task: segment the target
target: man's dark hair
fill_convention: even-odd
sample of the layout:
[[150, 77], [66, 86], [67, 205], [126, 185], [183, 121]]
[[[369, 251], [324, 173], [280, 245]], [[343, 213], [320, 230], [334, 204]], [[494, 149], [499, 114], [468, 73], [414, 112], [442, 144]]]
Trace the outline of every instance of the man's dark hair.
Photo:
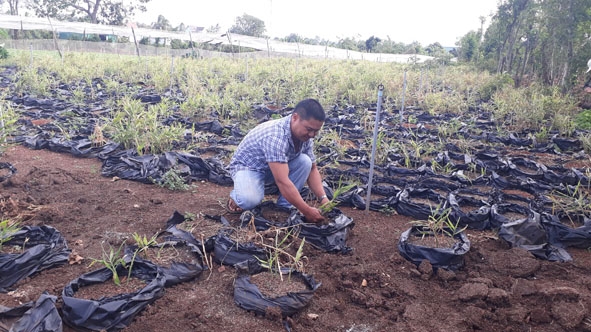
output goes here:
[[324, 110], [322, 106], [317, 100], [313, 99], [304, 99], [297, 104], [294, 109], [293, 113], [297, 113], [303, 120], [308, 120], [313, 117], [316, 120], [323, 122], [325, 121], [326, 115]]

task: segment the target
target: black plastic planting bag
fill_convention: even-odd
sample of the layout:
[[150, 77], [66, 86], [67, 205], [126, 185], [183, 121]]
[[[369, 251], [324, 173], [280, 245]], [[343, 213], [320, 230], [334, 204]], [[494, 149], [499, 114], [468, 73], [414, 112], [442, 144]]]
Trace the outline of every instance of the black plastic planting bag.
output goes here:
[[[369, 209], [373, 211], [378, 211], [382, 212], [396, 209], [397, 196], [390, 196], [377, 199], [371, 200], [370, 201]], [[345, 201], [349, 205], [358, 209], [365, 210], [366, 206], [366, 199], [359, 194], [355, 192], [347, 195], [347, 199], [342, 202], [345, 203]]]
[[17, 319], [13, 325], [8, 327], [10, 332], [62, 332], [62, 320], [57, 309], [56, 310], [55, 304], [57, 297], [44, 292], [36, 302], [31, 301], [14, 308], [9, 308], [0, 306], [0, 319]]
[[181, 166], [187, 170], [186, 180], [207, 180], [213, 183], [224, 185], [228, 185], [232, 184], [232, 180], [228, 172], [224, 169], [222, 164], [213, 160], [206, 161], [200, 157], [186, 153], [168, 152], [161, 155], [145, 155], [139, 156], [135, 150], [127, 150], [110, 155], [110, 156], [104, 160], [102, 168], [102, 175], [111, 177], [116, 176], [123, 179], [127, 179], [146, 183], [150, 183], [161, 180], [163, 175], [173, 167], [179, 167]]
[[488, 171], [494, 171], [497, 173], [505, 175], [508, 171], [509, 167], [507, 161], [500, 159], [497, 153], [491, 152], [480, 152], [476, 153], [475, 160], [476, 165], [481, 169], [485, 169]]
[[17, 172], [16, 168], [15, 168], [9, 163], [4, 162], [0, 162], [0, 169], [4, 169], [8, 171], [4, 171], [0, 172], [0, 182], [2, 182], [9, 178]]
[[522, 205], [514, 204], [492, 204], [490, 211], [490, 223], [491, 227], [495, 229], [500, 228], [504, 224], [519, 220], [530, 218], [535, 212], [529, 208]]
[[141, 257], [141, 253], [136, 254], [137, 246], [130, 246], [125, 248], [125, 253], [127, 257], [132, 257], [133, 263], [132, 268], [138, 262], [147, 261], [157, 266], [159, 269], [165, 280], [165, 287], [170, 287], [180, 283], [192, 280], [198, 277], [203, 272], [204, 268], [200, 262], [202, 257], [200, 249], [193, 244], [182, 241], [167, 241], [150, 246], [154, 250], [169, 247], [178, 248], [187, 247], [195, 255], [195, 259], [200, 263], [195, 263], [179, 261], [172, 262], [170, 266], [162, 266]]
[[492, 177], [492, 183], [496, 188], [505, 189], [517, 189], [526, 191], [534, 195], [541, 192], [550, 191], [556, 188], [552, 186], [526, 177], [505, 176], [501, 176], [495, 172], [492, 172], [491, 179]]
[[257, 231], [264, 231], [274, 226], [277, 227], [287, 227], [288, 223], [287, 217], [283, 220], [279, 221], [269, 220], [264, 217], [264, 211], [267, 209], [283, 212], [287, 215], [292, 212], [290, 209], [277, 206], [274, 202], [268, 201], [269, 202], [264, 202], [248, 212], [244, 213], [240, 216], [241, 227], [247, 227], [249, 223], [253, 223]]
[[[199, 276], [205, 268], [201, 263], [203, 255], [202, 250], [202, 242], [194, 238], [192, 234], [176, 227], [179, 224], [185, 221], [185, 217], [176, 210], [173, 214], [166, 222], [166, 229], [158, 234], [157, 240], [159, 243], [155, 245], [151, 245], [152, 250], [156, 250], [159, 248], [171, 247], [178, 248], [187, 247], [195, 256], [199, 263], [183, 262], [173, 262], [170, 267], [164, 266], [158, 266], [165, 279], [165, 287], [169, 287], [185, 281], [189, 281]], [[139, 261], [146, 260], [141, 257], [141, 253], [136, 253], [137, 245], [125, 247], [125, 252], [126, 258], [132, 258]], [[150, 262], [156, 265], [156, 262]]]
[[272, 298], [265, 297], [260, 291], [257, 286], [250, 282], [250, 276], [259, 273], [270, 273], [262, 268], [253, 261], [246, 261], [236, 265], [239, 274], [234, 283], [234, 301], [240, 307], [248, 311], [264, 316], [269, 308], [279, 308], [283, 318], [296, 314], [308, 305], [312, 299], [315, 292], [321, 284], [316, 282], [312, 276], [296, 271], [284, 269], [282, 272], [284, 278], [296, 278], [304, 283], [308, 289], [303, 291], [292, 293], [288, 293], [283, 296]]
[[557, 145], [560, 149], [562, 151], [578, 151], [582, 149], [582, 143], [579, 139], [575, 138], [567, 138], [555, 136], [552, 138], [552, 142]]
[[[370, 201], [370, 209], [376, 211], [381, 211], [393, 208], [396, 202], [397, 196], [400, 190], [397, 186], [389, 185], [385, 186], [381, 185], [372, 186], [372, 194], [382, 195], [387, 197], [376, 199]], [[365, 199], [361, 195], [366, 191], [362, 188], [357, 187], [341, 194], [336, 201], [338, 202], [338, 206], [349, 206], [364, 210], [366, 206]], [[333, 194], [332, 189], [324, 187], [329, 199], [333, 199]]]
[[557, 246], [566, 248], [567, 247], [572, 247], [584, 249], [591, 248], [591, 220], [587, 218], [584, 218], [584, 224], [577, 227], [570, 226], [560, 222], [557, 216], [544, 213], [541, 220], [544, 228], [547, 232], [549, 242]]
[[244, 261], [253, 260], [257, 261], [256, 257], [264, 261], [267, 257], [266, 251], [263, 248], [256, 246], [253, 242], [239, 243], [230, 238], [230, 233], [236, 231], [232, 229], [221, 229], [215, 237], [214, 250], [214, 261], [220, 264], [233, 266], [236, 264]]
[[508, 163], [509, 167], [509, 173], [514, 176], [530, 178], [536, 180], [540, 180], [544, 178], [544, 174], [547, 170], [546, 166], [532, 160], [525, 158], [521, 158], [519, 157], [510, 159]]
[[68, 153], [78, 157], [97, 157], [104, 158], [110, 154], [115, 152], [120, 146], [118, 143], [111, 142], [103, 145], [96, 145], [86, 137], [82, 137], [71, 139], [67, 139], [63, 137], [53, 137], [45, 138], [39, 135], [25, 137], [24, 145], [30, 148], [37, 149], [47, 149], [54, 152], [64, 153]]
[[[184, 241], [192, 244], [201, 250], [202, 245], [201, 241], [196, 239], [191, 233], [181, 229], [177, 228], [177, 226], [185, 221], [185, 216], [178, 212], [179, 211], [174, 211], [173, 215], [166, 221], [166, 228], [161, 234], [166, 240], [173, 241]], [[211, 250], [213, 250], [213, 244], [211, 244]]]
[[140, 156], [133, 150], [126, 150], [111, 155], [103, 161], [101, 175], [108, 177], [112, 177], [116, 176], [123, 179], [138, 181], [144, 183], [153, 183], [152, 179], [160, 179], [164, 172], [158, 166], [160, 161], [158, 156], [152, 155], [144, 155]]
[[461, 181], [456, 181], [456, 177], [434, 176], [423, 176], [417, 183], [412, 185], [418, 188], [426, 188], [435, 190], [436, 189], [442, 190], [448, 192], [458, 189], [463, 186]]
[[397, 201], [396, 209], [399, 214], [412, 217], [421, 220], [427, 220], [429, 216], [442, 212], [446, 207], [446, 199], [433, 190], [426, 188], [417, 188], [409, 187], [400, 192]]
[[448, 202], [451, 210], [449, 216], [451, 221], [461, 226], [466, 226], [472, 229], [482, 230], [490, 228], [490, 205], [485, 201], [479, 198], [481, 197], [476, 195], [477, 192], [474, 190], [476, 198], [469, 195], [469, 191], [465, 190], [457, 192], [453, 192], [448, 195]]
[[[137, 292], [121, 294], [111, 297], [94, 300], [75, 298], [75, 292], [83, 287], [104, 282], [112, 282], [113, 273], [105, 267], [82, 275], [66, 285], [62, 292], [63, 305], [62, 307], [63, 319], [65, 323], [75, 328], [99, 331], [105, 330], [110, 332], [122, 329], [129, 325], [135, 316], [147, 306], [163, 295], [166, 280], [155, 265], [146, 261], [138, 261], [133, 264], [131, 275], [147, 282], [146, 286]], [[119, 264], [117, 271], [119, 275], [126, 276], [129, 271]]]
[[188, 165], [191, 171], [191, 178], [194, 180], [207, 180], [210, 182], [222, 185], [226, 185], [228, 186], [234, 184], [229, 173], [220, 161], [212, 158], [205, 160], [201, 157], [186, 153], [170, 152], [166, 154], [168, 160], [175, 158], [180, 162]]
[[20, 280], [30, 276], [40, 271], [58, 266], [66, 263], [71, 252], [60, 232], [49, 226], [23, 226], [20, 230], [13, 234], [11, 239], [3, 244], [6, 246], [15, 246], [24, 247], [25, 251], [21, 253], [10, 253], [0, 254], [0, 292], [7, 292], [10, 287]]
[[571, 256], [563, 249], [549, 243], [549, 239], [546, 231], [542, 225], [540, 219], [540, 214], [534, 211], [532, 211], [529, 217], [509, 222], [503, 223], [498, 232], [499, 238], [503, 239], [513, 247], [519, 247], [527, 250], [537, 257], [551, 261], [559, 261], [563, 262], [572, 260]]
[[348, 253], [353, 249], [345, 244], [351, 229], [355, 226], [353, 219], [342, 213], [339, 209], [335, 208], [325, 217], [331, 221], [327, 224], [321, 225], [313, 223], [307, 223], [303, 220], [303, 216], [297, 211], [293, 212], [288, 221], [288, 225], [297, 227], [298, 231], [298, 237], [305, 238], [305, 242], [327, 252], [343, 253], [344, 254]]
[[456, 242], [452, 247], [446, 248], [439, 248], [416, 245], [410, 241], [411, 237], [433, 236], [429, 231], [422, 227], [418, 226], [413, 226], [402, 233], [398, 243], [398, 248], [401, 255], [406, 259], [418, 266], [424, 260], [428, 260], [434, 268], [441, 268], [449, 270], [456, 270], [464, 265], [464, 256], [470, 249], [470, 242], [467, 236], [462, 231], [454, 236]]

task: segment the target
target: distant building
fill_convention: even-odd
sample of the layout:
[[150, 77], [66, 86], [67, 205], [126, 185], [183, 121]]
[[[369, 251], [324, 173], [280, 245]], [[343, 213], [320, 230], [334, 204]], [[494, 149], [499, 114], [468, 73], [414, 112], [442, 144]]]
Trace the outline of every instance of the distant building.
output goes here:
[[193, 26], [189, 25], [185, 30], [185, 32], [196, 33], [202, 32], [205, 28], [203, 27]]

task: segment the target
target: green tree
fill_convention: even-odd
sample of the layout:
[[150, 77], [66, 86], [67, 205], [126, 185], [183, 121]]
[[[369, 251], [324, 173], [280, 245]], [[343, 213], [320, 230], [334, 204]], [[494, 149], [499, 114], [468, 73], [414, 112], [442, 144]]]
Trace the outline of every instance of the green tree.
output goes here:
[[291, 33], [291, 34], [285, 37], [284, 40], [285, 42], [292, 43], [301, 43], [303, 42], [303, 38], [297, 34], [295, 33]]
[[460, 61], [471, 62], [475, 62], [478, 58], [480, 41], [480, 33], [474, 31], [470, 31], [459, 40], [455, 45], [459, 47], [458, 50], [458, 57]]
[[398, 43], [391, 40], [390, 36], [387, 36], [387, 39], [380, 42], [375, 48], [375, 52], [380, 53], [401, 54], [403, 54], [407, 46], [402, 43]]
[[377, 37], [373, 36], [372, 36], [365, 41], [365, 46], [368, 52], [372, 52], [376, 47], [381, 41], [381, 39]]
[[246, 14], [241, 15], [243, 16], [236, 17], [235, 24], [230, 28], [229, 32], [232, 33], [250, 36], [258, 37], [262, 37], [266, 30], [264, 21], [261, 20], [253, 16]]
[[591, 49], [589, 38], [591, 34], [591, 0], [504, 0], [499, 3], [498, 11], [493, 15], [480, 47], [481, 55], [479, 63], [484, 69], [510, 74], [517, 86], [538, 78], [546, 85], [560, 86], [565, 91], [573, 87], [584, 74]]
[[429, 45], [425, 48], [425, 52], [428, 54], [426, 55], [435, 56], [441, 55], [447, 53], [443, 46], [438, 42], [436, 42], [434, 43]]
[[340, 39], [337, 43], [336, 47], [349, 50], [357, 51], [359, 50], [358, 43], [354, 38], [347, 37], [343, 39]]
[[166, 30], [169, 31], [173, 29], [171, 24], [169, 23], [171, 22], [162, 15], [158, 15], [157, 21], [151, 24], [152, 29], [162, 30]]
[[123, 25], [125, 21], [134, 15], [136, 11], [146, 12], [145, 4], [152, 0], [130, 0], [126, 1], [120, 0], [31, 0], [27, 7], [35, 12], [36, 16], [54, 18], [62, 20], [87, 22], [114, 25]]
[[[12, 15], [16, 16], [19, 15], [19, 9], [20, 3], [19, 5], [20, 0], [6, 0], [6, 1], [9, 5], [9, 14]], [[0, 1], [0, 6], [2, 5], [4, 1]]]
[[424, 52], [422, 45], [419, 42], [415, 41], [410, 44], [406, 45], [405, 49], [403, 53], [406, 54], [423, 54]]

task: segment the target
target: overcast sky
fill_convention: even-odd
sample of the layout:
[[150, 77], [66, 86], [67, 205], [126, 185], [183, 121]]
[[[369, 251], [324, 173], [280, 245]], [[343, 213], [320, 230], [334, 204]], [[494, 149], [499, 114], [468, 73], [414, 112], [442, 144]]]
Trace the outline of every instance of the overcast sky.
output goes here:
[[390, 0], [339, 1], [325, 0], [214, 0], [203, 1], [186, 0], [152, 0], [147, 4], [148, 12], [136, 16], [137, 22], [148, 23], [156, 22], [159, 13], [169, 20], [174, 27], [180, 24], [208, 27], [219, 23], [223, 31], [228, 29], [235, 23], [235, 18], [246, 13], [265, 21], [266, 34], [272, 37], [284, 37], [291, 33], [296, 33], [301, 36], [312, 38], [317, 36], [334, 41], [346, 37], [354, 37], [358, 39], [366, 39], [373, 35], [380, 38], [390, 37], [393, 41], [407, 43], [417, 41], [425, 46], [438, 41], [444, 46], [454, 46], [457, 40], [471, 30], [478, 30], [481, 24], [480, 17], [484, 16], [487, 20], [485, 26], [490, 20], [490, 15], [496, 12], [498, 0], [408, 0], [404, 1]]

